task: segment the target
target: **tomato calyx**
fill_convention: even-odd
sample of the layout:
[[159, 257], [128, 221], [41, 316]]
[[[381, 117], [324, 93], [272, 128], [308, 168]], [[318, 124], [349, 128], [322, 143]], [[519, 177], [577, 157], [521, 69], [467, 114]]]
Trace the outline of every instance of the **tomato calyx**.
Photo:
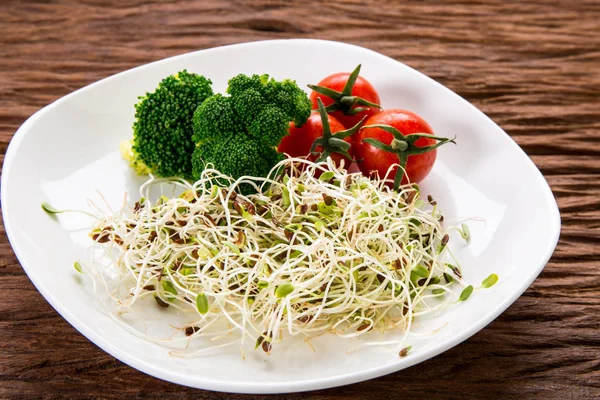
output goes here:
[[352, 90], [360, 72], [361, 66], [360, 63], [349, 76], [343, 89], [341, 92], [322, 86], [309, 84], [307, 86], [315, 92], [333, 99], [333, 103], [329, 105], [324, 109], [329, 113], [339, 110], [346, 115], [355, 115], [368, 109], [364, 107], [354, 107], [358, 105], [361, 106], [381, 108], [381, 105], [368, 101], [364, 98], [352, 95]]
[[[351, 128], [337, 132], [332, 134], [326, 109], [320, 97], [318, 100], [318, 108], [322, 123], [322, 136], [316, 139], [313, 143], [310, 150], [311, 154], [320, 156], [314, 161], [317, 163], [325, 161], [332, 153], [337, 153], [342, 155], [351, 161], [355, 161], [349, 152], [352, 145], [344, 140], [344, 139], [356, 133], [360, 128], [366, 117], [364, 117], [361, 121]], [[315, 151], [318, 146], [322, 148], [321, 152]]]
[[[394, 178], [394, 190], [398, 189], [403, 178], [407, 162], [409, 156], [423, 154], [433, 150], [445, 144], [450, 143], [456, 144], [455, 140], [456, 136], [453, 138], [438, 137], [427, 133], [414, 133], [404, 136], [399, 130], [392, 126], [383, 124], [364, 125], [362, 129], [371, 128], [378, 128], [390, 133], [394, 136], [389, 145], [373, 138], [366, 138], [361, 141], [367, 143], [381, 150], [391, 153], [396, 154], [399, 160], [399, 167]], [[439, 142], [433, 145], [420, 147], [414, 144], [419, 138], [426, 138], [436, 140]]]

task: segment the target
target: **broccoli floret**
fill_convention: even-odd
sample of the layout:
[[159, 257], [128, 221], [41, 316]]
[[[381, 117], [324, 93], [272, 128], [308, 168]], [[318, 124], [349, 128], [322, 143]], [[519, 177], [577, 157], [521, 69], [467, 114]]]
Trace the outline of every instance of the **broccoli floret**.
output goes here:
[[193, 139], [195, 143], [199, 143], [203, 141], [212, 139], [216, 134], [225, 136], [229, 136], [235, 134], [238, 127], [232, 123], [236, 118], [233, 107], [232, 102], [230, 97], [224, 97], [220, 93], [208, 98], [198, 107], [193, 116]]
[[[311, 114], [311, 103], [306, 93], [292, 80], [277, 81], [266, 75], [256, 75], [248, 76], [242, 74], [230, 79], [227, 90], [228, 97], [217, 94], [206, 100], [194, 113], [194, 139], [197, 145], [192, 159], [193, 169], [192, 174], [194, 178], [198, 179], [206, 164], [211, 163], [216, 169], [236, 179], [243, 175], [258, 176], [266, 176], [275, 164], [283, 158], [275, 149], [283, 137], [288, 134], [290, 121], [301, 126]], [[251, 190], [247, 187], [241, 190]]]
[[[266, 146], [260, 141], [244, 134], [240, 134], [230, 137], [217, 137], [212, 140], [209, 145], [200, 145], [194, 151], [192, 160], [194, 177], [199, 178], [202, 172], [208, 164], [211, 164], [221, 172], [236, 179], [242, 176], [266, 176], [275, 164], [283, 159], [284, 155], [277, 152], [274, 148]], [[240, 191], [245, 194], [253, 192], [252, 186], [247, 184], [240, 185]]]
[[262, 93], [263, 93], [264, 87], [269, 81], [269, 75], [267, 74], [259, 75], [255, 74], [250, 76], [243, 74], [239, 74], [228, 81], [227, 93], [233, 96], [237, 96], [242, 92], [252, 88]]
[[280, 82], [271, 82], [275, 90], [272, 90], [274, 102], [279, 105], [286, 114], [289, 115], [296, 126], [300, 126], [305, 123], [311, 113], [312, 108], [312, 104], [304, 91], [300, 89], [294, 81], [287, 79]]
[[289, 131], [289, 124], [290, 120], [280, 108], [272, 105], [267, 105], [262, 109], [247, 128], [250, 135], [256, 138], [261, 138], [268, 146], [277, 146], [283, 137], [287, 135]]
[[[227, 91], [234, 100], [234, 108], [242, 118], [250, 119], [257, 114], [261, 107], [271, 104], [281, 109], [285, 114], [292, 121], [298, 126], [302, 125], [309, 117], [312, 109], [312, 104], [304, 91], [297, 85], [295, 81], [288, 79], [281, 81], [277, 81], [267, 75], [256, 75], [249, 76], [241, 74], [229, 80]], [[263, 99], [257, 104], [257, 94]], [[248, 96], [246, 92], [251, 90], [252, 96]], [[247, 109], [251, 111], [250, 115], [247, 114]], [[246, 121], [247, 124], [252, 121]]]
[[213, 95], [210, 80], [200, 75], [184, 70], [175, 75], [167, 77], [161, 81], [155, 91], [139, 98], [139, 103], [135, 105], [136, 112], [133, 127], [133, 133], [132, 159], [139, 160], [148, 167], [149, 171], [159, 176], [166, 177], [178, 176], [183, 177], [191, 177], [192, 173], [191, 157], [195, 147], [193, 136], [192, 118], [197, 108], [206, 99]]
[[[260, 92], [253, 88], [248, 89], [240, 92], [235, 97], [235, 101], [232, 101], [232, 104], [235, 108], [235, 112], [239, 117], [240, 121], [243, 126], [250, 126], [256, 117], [267, 104], [266, 98]], [[230, 100], [233, 97], [229, 97]]]

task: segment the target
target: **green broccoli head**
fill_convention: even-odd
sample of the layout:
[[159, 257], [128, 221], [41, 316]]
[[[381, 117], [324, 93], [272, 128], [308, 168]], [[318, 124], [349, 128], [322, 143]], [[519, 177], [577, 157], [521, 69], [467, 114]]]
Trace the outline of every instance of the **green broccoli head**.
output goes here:
[[299, 88], [295, 81], [287, 79], [280, 82], [274, 82], [272, 83], [275, 88], [273, 91], [274, 101], [289, 117], [294, 122], [296, 126], [300, 126], [304, 124], [310, 116], [312, 108], [312, 103], [303, 90]]
[[267, 146], [276, 147], [284, 136], [288, 135], [289, 129], [289, 117], [278, 107], [271, 105], [267, 105], [257, 114], [249, 126], [247, 126], [248, 133], [255, 138], [260, 138]]
[[239, 119], [239, 121], [243, 127], [247, 127], [251, 125], [256, 117], [258, 116], [264, 107], [268, 104], [262, 93], [254, 88], [248, 88], [248, 89], [240, 92], [234, 96], [228, 97], [232, 100], [232, 104]]
[[193, 140], [196, 143], [211, 139], [216, 136], [229, 136], [234, 134], [241, 129], [236, 122], [236, 117], [231, 97], [225, 97], [220, 94], [216, 94], [207, 99], [195, 110], [192, 121], [193, 127]]
[[264, 93], [265, 85], [269, 84], [269, 75], [267, 74], [259, 75], [255, 74], [250, 76], [243, 74], [239, 74], [228, 81], [227, 93], [234, 97], [238, 96], [243, 92], [249, 89], [253, 89], [261, 93]]
[[[229, 96], [215, 95], [208, 99], [199, 107], [194, 115], [194, 137], [197, 147], [194, 151], [192, 176], [198, 179], [206, 164], [210, 163], [218, 170], [236, 179], [243, 175], [258, 176], [266, 176], [275, 164], [284, 157], [274, 150], [283, 137], [288, 134], [290, 121], [302, 126], [311, 114], [311, 103], [306, 93], [292, 80], [276, 81], [267, 75], [240, 75], [232, 78], [229, 82], [227, 90]], [[242, 190], [249, 191], [250, 185]]]
[[[193, 175], [198, 179], [205, 168], [210, 164], [221, 172], [236, 179], [242, 176], [266, 176], [276, 163], [282, 160], [284, 156], [271, 147], [265, 145], [260, 141], [245, 134], [239, 134], [231, 137], [217, 137], [209, 142], [204, 142], [197, 146], [192, 156]], [[252, 193], [254, 190], [252, 186], [248, 184], [240, 185], [241, 192], [245, 194]]]
[[192, 167], [191, 158], [195, 145], [193, 138], [192, 118], [197, 108], [206, 99], [213, 95], [211, 81], [202, 76], [183, 70], [177, 74], [167, 77], [161, 81], [155, 91], [142, 96], [136, 106], [132, 151], [134, 156], [146, 165], [151, 172], [159, 176], [166, 177], [177, 176], [189, 178], [192, 174]]
[[[267, 75], [256, 75], [248, 76], [242, 74], [230, 79], [227, 90], [233, 100], [234, 108], [247, 129], [252, 124], [263, 108], [269, 105], [280, 109], [286, 117], [288, 124], [293, 121], [298, 126], [304, 124], [311, 114], [312, 104], [305, 92], [292, 80], [286, 79], [282, 81], [277, 81]], [[281, 141], [282, 135], [277, 142]]]

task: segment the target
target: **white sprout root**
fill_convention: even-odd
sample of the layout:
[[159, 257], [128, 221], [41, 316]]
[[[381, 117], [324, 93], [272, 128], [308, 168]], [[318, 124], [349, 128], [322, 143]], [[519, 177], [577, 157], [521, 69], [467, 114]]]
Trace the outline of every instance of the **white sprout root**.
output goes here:
[[[128, 308], [141, 298], [153, 296], [159, 306], [176, 308], [197, 315], [195, 323], [181, 329], [192, 339], [231, 338], [231, 333], [238, 333], [242, 345], [247, 338], [268, 353], [282, 340], [281, 332], [311, 338], [328, 332], [348, 339], [373, 331], [399, 330], [405, 334], [397, 343], [401, 345], [410, 330], [413, 318], [432, 312], [452, 302], [450, 285], [462, 282], [460, 268], [445, 261], [450, 255], [446, 245], [448, 237], [440, 221], [440, 214], [431, 198], [427, 201], [420, 199], [417, 185], [405, 185], [398, 191], [391, 190], [383, 179], [369, 179], [359, 174], [350, 174], [330, 162], [317, 164], [301, 159], [286, 159], [278, 164], [267, 178], [243, 177], [235, 181], [213, 169], [206, 169], [199, 180], [192, 184], [182, 180], [150, 179], [140, 190], [142, 199], [132, 208], [124, 209], [101, 220], [91, 233], [92, 238], [110, 252], [117, 254], [113, 268], [118, 269], [118, 284], [111, 294], [121, 308]], [[151, 188], [168, 182], [186, 190], [178, 197], [149, 200]], [[239, 188], [255, 188], [258, 193], [244, 197]]]

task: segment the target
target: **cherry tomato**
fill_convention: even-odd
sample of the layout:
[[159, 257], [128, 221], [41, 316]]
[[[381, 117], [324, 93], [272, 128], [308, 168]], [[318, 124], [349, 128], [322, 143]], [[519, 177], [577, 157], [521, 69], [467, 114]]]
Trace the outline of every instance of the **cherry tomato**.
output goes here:
[[[313, 113], [304, 125], [297, 127], [292, 123], [290, 125], [290, 134], [282, 139], [277, 149], [278, 152], [287, 154], [292, 157], [303, 157], [308, 156], [307, 159], [314, 162], [320, 157], [311, 153], [311, 148], [315, 140], [323, 136], [323, 126], [321, 116], [317, 113]], [[331, 133], [339, 132], [346, 129], [339, 121], [330, 115], [327, 115]], [[344, 160], [344, 165], [346, 169], [351, 165], [351, 160], [336, 152], [332, 152], [331, 156], [336, 165], [340, 165], [341, 160]], [[316, 146], [315, 152], [323, 152], [322, 146]], [[351, 144], [351, 137], [346, 137], [344, 141]], [[349, 152], [352, 157], [352, 148]]]
[[[321, 99], [323, 103], [326, 107], [336, 103], [339, 109], [329, 113], [347, 128], [353, 127], [366, 116], [367, 118], [380, 112], [382, 107], [368, 105], [368, 102], [379, 106], [380, 102], [379, 95], [373, 86], [365, 79], [358, 75], [360, 71], [360, 64], [352, 73], [340, 72], [329, 76], [320, 81], [318, 85], [309, 85], [313, 90], [310, 97], [313, 105], [313, 109], [317, 109], [317, 99]], [[318, 92], [319, 88], [323, 88], [330, 89], [338, 93], [330, 96]], [[351, 88], [346, 88], [348, 81], [352, 74], [356, 74], [356, 79], [354, 84]], [[352, 115], [356, 108], [363, 108], [364, 110]], [[347, 89], [347, 93], [343, 93], [345, 88]]]
[[[391, 165], [400, 163], [400, 157], [406, 158], [405, 174], [402, 178], [401, 184], [420, 182], [428, 175], [432, 168], [436, 159], [438, 146], [454, 140], [433, 136], [433, 130], [427, 122], [413, 112], [399, 109], [390, 109], [377, 114], [368, 119], [354, 138], [354, 150], [358, 167], [366, 177], [377, 173], [381, 179], [386, 175]], [[394, 152], [383, 150], [370, 143], [363, 142], [364, 139], [374, 139], [395, 149]], [[366, 127], [369, 125], [387, 125], [396, 129], [402, 134], [395, 138], [394, 134], [379, 127]], [[414, 137], [410, 140], [404, 142], [403, 137], [416, 133], [432, 135], [432, 138], [426, 137]], [[394, 179], [399, 167], [394, 167], [387, 179]], [[419, 154], [413, 153], [421, 151], [423, 147], [430, 147], [430, 151]], [[400, 150], [406, 146], [406, 150]]]

